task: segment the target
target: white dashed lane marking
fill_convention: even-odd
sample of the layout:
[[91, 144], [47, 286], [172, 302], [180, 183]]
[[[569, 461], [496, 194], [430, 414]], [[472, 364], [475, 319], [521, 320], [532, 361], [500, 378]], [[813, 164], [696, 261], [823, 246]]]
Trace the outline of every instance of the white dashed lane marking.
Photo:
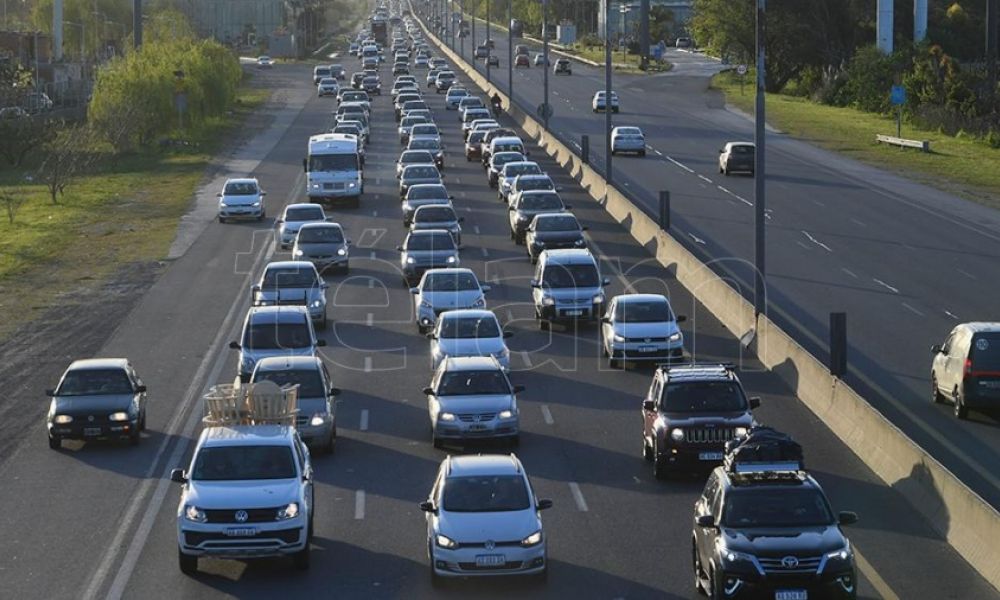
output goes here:
[[579, 511], [584, 512], [588, 512], [588, 507], [581, 490], [579, 486], [576, 482], [569, 482], [569, 487], [574, 500]]
[[554, 422], [554, 420], [548, 405], [541, 405], [541, 410], [544, 422], [548, 425], [552, 425]]
[[365, 518], [365, 490], [357, 490], [355, 494], [355, 509], [354, 518], [357, 520], [361, 520]]

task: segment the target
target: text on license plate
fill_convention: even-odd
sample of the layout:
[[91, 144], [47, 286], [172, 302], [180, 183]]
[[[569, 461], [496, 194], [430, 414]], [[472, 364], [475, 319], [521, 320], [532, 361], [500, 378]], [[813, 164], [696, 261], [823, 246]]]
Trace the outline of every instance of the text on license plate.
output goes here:
[[483, 424], [473, 424], [469, 426], [469, 430], [478, 432], [479, 431], [485, 431], [487, 428], [487, 426]]
[[506, 561], [504, 555], [476, 555], [476, 565], [480, 567], [491, 567], [504, 565]]
[[774, 600], [808, 600], [808, 595], [807, 590], [777, 590], [775, 593]]
[[1000, 389], [1000, 380], [980, 380], [979, 385], [986, 388], [995, 389]]
[[[721, 461], [723, 458], [723, 452], [699, 452], [699, 460], [708, 461]], [[782, 600], [777, 597], [776, 596], [776, 600]], [[791, 600], [791, 596], [789, 599], [784, 600]]]
[[655, 351], [657, 347], [653, 346], [638, 346], [638, 351], [642, 353], [650, 353]]
[[250, 537], [255, 536], [257, 532], [256, 528], [252, 527], [238, 527], [234, 528], [227, 528], [225, 531], [225, 535], [232, 537]]
[[99, 428], [84, 428], [84, 436], [97, 436], [101, 435], [102, 430], [98, 427]]
[[565, 313], [568, 316], [578, 316], [582, 315], [582, 310], [566, 310]]

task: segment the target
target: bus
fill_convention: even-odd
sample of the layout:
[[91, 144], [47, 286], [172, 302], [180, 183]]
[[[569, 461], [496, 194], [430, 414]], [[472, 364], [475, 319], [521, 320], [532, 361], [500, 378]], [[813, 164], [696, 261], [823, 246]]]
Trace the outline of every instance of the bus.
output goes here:
[[308, 145], [308, 155], [303, 160], [303, 168], [306, 174], [306, 191], [310, 201], [329, 205], [344, 204], [357, 208], [360, 204], [360, 198], [363, 192], [363, 168], [362, 152], [358, 137], [350, 134], [329, 134], [311, 135]]
[[371, 31], [373, 39], [384, 47], [388, 42], [388, 22], [383, 18], [376, 17], [371, 20]]

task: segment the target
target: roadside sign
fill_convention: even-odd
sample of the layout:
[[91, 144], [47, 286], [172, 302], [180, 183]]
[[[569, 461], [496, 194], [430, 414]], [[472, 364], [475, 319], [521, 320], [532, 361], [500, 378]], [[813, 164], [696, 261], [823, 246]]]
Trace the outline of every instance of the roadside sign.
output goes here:
[[737, 68], [737, 73], [742, 76], [746, 74], [747, 72], [747, 65], [743, 64], [739, 64]]
[[900, 105], [905, 104], [906, 100], [906, 95], [905, 88], [900, 85], [893, 85], [891, 89], [890, 100], [892, 105]]
[[662, 60], [663, 56], [663, 48], [658, 45], [652, 47], [652, 55], [655, 60]]
[[539, 104], [536, 110], [536, 114], [540, 117], [544, 119], [549, 119], [553, 116], [554, 111], [551, 105], [547, 103]]

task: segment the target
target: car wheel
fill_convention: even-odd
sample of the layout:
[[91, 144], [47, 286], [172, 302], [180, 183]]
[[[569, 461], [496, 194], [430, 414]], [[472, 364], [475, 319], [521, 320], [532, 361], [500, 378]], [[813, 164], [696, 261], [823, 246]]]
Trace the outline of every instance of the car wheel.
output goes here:
[[545, 331], [551, 331], [551, 323], [548, 319], [540, 318], [539, 322], [539, 326], [540, 330]]
[[652, 461], [654, 455], [652, 450], [644, 434], [642, 437], [642, 455], [645, 461]]
[[143, 410], [140, 415], [139, 427], [140, 431], [145, 431], [146, 429], [146, 414], [145, 410]]
[[440, 449], [444, 446], [440, 438], [436, 437], [432, 437], [432, 444], [435, 449]]
[[610, 357], [608, 359], [608, 364], [609, 368], [614, 369], [619, 369], [624, 364], [621, 360]]
[[310, 511], [308, 522], [307, 539], [307, 544], [310, 543], [314, 536], [314, 511]]
[[319, 328], [322, 330], [326, 330], [328, 325], [328, 318], [326, 314], [327, 313], [324, 313]]
[[703, 574], [703, 570], [701, 566], [696, 543], [692, 539], [692, 565], [694, 577], [695, 590], [701, 595], [707, 595], [707, 593], [702, 575]]
[[541, 572], [534, 575], [534, 579], [537, 583], [542, 584], [546, 583], [548, 579], [548, 572], [549, 570], [546, 564], [546, 566]]
[[196, 573], [198, 569], [198, 556], [186, 555], [178, 549], [178, 560], [180, 571], [186, 575], [192, 575]]
[[721, 171], [724, 175], [728, 177], [730, 174], [730, 172], [728, 166], [723, 166], [725, 167], [722, 167]]
[[644, 150], [642, 150], [637, 154], [641, 157], [645, 157], [646, 155], [646, 151]]
[[331, 431], [331, 432], [328, 438], [322, 448], [324, 454], [328, 455], [333, 454], [335, 450], [336, 434], [335, 429]]
[[538, 261], [538, 257], [529, 251], [530, 262], [532, 265], [536, 265]]
[[296, 569], [302, 571], [308, 570], [310, 566], [310, 545], [307, 540], [306, 546], [300, 551], [294, 554], [293, 555], [293, 562]]
[[653, 445], [653, 472], [655, 479], [660, 480], [666, 479], [667, 475], [667, 466], [664, 459], [658, 450], [657, 446]]
[[49, 435], [48, 440], [49, 448], [55, 450], [61, 449], [61, 438]]
[[345, 264], [340, 270], [341, 275], [347, 275], [350, 273], [350, 269], [349, 264]]
[[931, 381], [932, 394], [931, 394], [933, 403], [939, 404], [944, 402], [944, 398], [940, 391], [936, 377], [936, 375], [932, 373], [932, 383]]
[[708, 586], [707, 595], [712, 600], [722, 600], [723, 596], [722, 585], [721, 581], [713, 569], [709, 571], [708, 580]]
[[963, 420], [967, 418], [968, 414], [968, 409], [964, 403], [964, 401], [957, 387], [952, 394], [954, 414], [956, 418]]
[[611, 151], [611, 155], [614, 156], [617, 154], [617, 151], [613, 149]]

